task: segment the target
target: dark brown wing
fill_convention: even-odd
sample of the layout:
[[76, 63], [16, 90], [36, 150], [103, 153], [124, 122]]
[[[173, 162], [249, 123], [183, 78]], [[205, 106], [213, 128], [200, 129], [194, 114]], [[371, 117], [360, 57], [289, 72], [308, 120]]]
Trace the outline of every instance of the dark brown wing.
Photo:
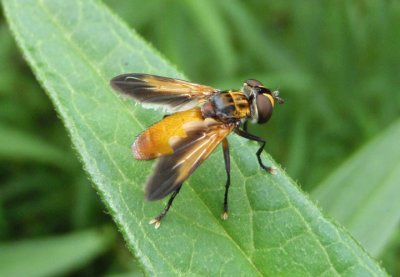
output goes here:
[[186, 110], [197, 106], [206, 100], [209, 96], [219, 90], [211, 87], [176, 79], [152, 75], [135, 73], [130, 73], [117, 76], [110, 81], [112, 87], [116, 90], [135, 99], [137, 101], [148, 107], [162, 108], [166, 111], [171, 112]]
[[153, 174], [149, 179], [146, 186], [146, 198], [150, 200], [157, 200], [164, 197], [173, 191], [188, 178], [193, 171], [208, 157], [215, 148], [232, 130], [234, 126], [228, 126], [211, 118], [207, 118], [203, 121], [190, 122], [183, 125], [183, 126], [188, 137], [173, 137], [169, 140], [174, 152], [170, 155], [162, 156], [157, 163]]

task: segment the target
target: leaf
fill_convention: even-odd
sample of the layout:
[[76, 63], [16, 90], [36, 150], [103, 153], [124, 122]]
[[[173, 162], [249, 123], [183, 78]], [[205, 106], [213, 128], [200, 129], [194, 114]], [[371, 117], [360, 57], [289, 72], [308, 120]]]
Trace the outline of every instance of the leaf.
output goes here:
[[400, 220], [400, 158], [399, 138], [400, 134], [400, 120], [398, 120], [380, 135], [357, 152], [339, 168], [334, 172], [313, 191], [312, 198], [317, 200], [323, 209], [331, 216], [347, 227], [350, 232], [355, 236], [372, 255], [378, 256], [382, 251], [393, 235], [398, 229], [398, 224]]
[[214, 62], [218, 64], [222, 74], [222, 76], [231, 75], [232, 71], [237, 67], [234, 57], [234, 52], [227, 26], [227, 23], [223, 21], [222, 17], [218, 16], [218, 8], [215, 1], [204, 0], [200, 1], [184, 1], [183, 3], [187, 6], [191, 16], [197, 24], [199, 31], [203, 33], [203, 37], [208, 37], [208, 43], [210, 43], [216, 55], [216, 59]]
[[[185, 185], [160, 229], [156, 230], [146, 223], [163, 208], [164, 202], [145, 202], [143, 196], [143, 185], [151, 170], [151, 162], [134, 161], [130, 152], [130, 145], [137, 134], [162, 116], [159, 112], [145, 109], [119, 97], [109, 87], [108, 82], [115, 75], [128, 72], [142, 72], [175, 77], [183, 77], [135, 33], [131, 31], [98, 1], [42, 1], [26, 0], [22, 1], [2, 0], [7, 18], [19, 45], [38, 78], [50, 96], [66, 127], [87, 171], [134, 254], [138, 257], [148, 275], [237, 275], [239, 271], [243, 275], [337, 275], [342, 274], [385, 275], [384, 271], [350, 236], [346, 231], [326, 220], [315, 206], [303, 195], [295, 184], [280, 169], [275, 177], [260, 170], [254, 153], [258, 148], [257, 144], [232, 136], [230, 140], [232, 156], [232, 189], [230, 195], [230, 218], [227, 222], [220, 219], [225, 179], [222, 153], [219, 149], [197, 170]], [[262, 155], [265, 162], [274, 164], [267, 155]]]
[[27, 240], [15, 242], [0, 243], [0, 276], [58, 276], [75, 270], [81, 267], [105, 251], [111, 244], [115, 235], [110, 227], [102, 230], [93, 230], [83, 231], [61, 236]]
[[61, 150], [43, 140], [28, 133], [0, 124], [0, 160], [28, 160], [36, 162], [48, 163], [60, 166], [61, 165], [65, 164], [65, 153]]
[[251, 54], [254, 54], [260, 62], [264, 63], [265, 67], [269, 67], [286, 73], [290, 72], [294, 72], [304, 78], [309, 78], [304, 70], [305, 69], [300, 70], [298, 64], [294, 61], [294, 57], [291, 57], [282, 47], [275, 45], [269, 37], [270, 36], [269, 32], [260, 28], [262, 25], [257, 23], [257, 21], [254, 16], [242, 1], [233, 0], [229, 1], [218, 1], [216, 2], [227, 15], [230, 18], [233, 25], [236, 30], [236, 35], [241, 39], [238, 41], [246, 45], [251, 44]]

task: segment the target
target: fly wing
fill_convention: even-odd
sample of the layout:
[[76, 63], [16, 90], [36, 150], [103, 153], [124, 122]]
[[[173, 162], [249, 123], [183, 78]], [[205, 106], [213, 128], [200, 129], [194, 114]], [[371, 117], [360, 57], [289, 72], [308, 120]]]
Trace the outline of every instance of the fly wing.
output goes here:
[[146, 186], [146, 198], [150, 200], [157, 200], [164, 197], [173, 191], [188, 178], [193, 171], [208, 157], [215, 148], [232, 130], [234, 126], [228, 126], [211, 118], [207, 118], [202, 121], [189, 122], [183, 125], [187, 136], [183, 138], [175, 136], [170, 139], [170, 144], [173, 150], [173, 154], [162, 156], [159, 160], [154, 170], [154, 174], [149, 179]]
[[212, 94], [218, 91], [217, 89], [211, 87], [176, 79], [147, 74], [132, 73], [115, 76], [110, 82], [111, 86], [117, 91], [118, 91], [133, 98], [145, 107], [151, 107], [160, 108], [168, 112], [175, 112], [189, 109], [199, 105], [203, 102]]

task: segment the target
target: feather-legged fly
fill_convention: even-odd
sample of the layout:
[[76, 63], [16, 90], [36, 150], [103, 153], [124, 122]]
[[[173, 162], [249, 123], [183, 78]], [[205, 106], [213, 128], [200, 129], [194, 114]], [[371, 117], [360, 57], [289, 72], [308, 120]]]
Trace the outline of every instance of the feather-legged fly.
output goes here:
[[225, 186], [222, 219], [228, 219], [228, 192], [230, 185], [230, 157], [227, 137], [232, 131], [240, 136], [260, 143], [260, 147], [256, 153], [259, 165], [269, 173], [274, 173], [274, 168], [264, 165], [260, 157], [265, 145], [264, 139], [247, 132], [247, 122], [250, 118], [255, 123], [264, 124], [271, 118], [275, 102], [282, 104], [283, 100], [278, 95], [278, 91], [272, 91], [256, 80], [250, 79], [244, 82], [242, 89], [238, 90], [219, 90], [212, 87], [176, 79], [145, 74], [132, 73], [116, 76], [110, 82], [112, 87], [117, 91], [132, 98], [146, 107], [160, 108], [168, 113], [162, 120], [149, 127], [137, 137], [132, 146], [133, 158], [140, 160], [148, 160], [159, 158], [153, 173], [148, 180], [145, 189], [145, 197], [149, 200], [159, 200], [172, 193], [169, 200], [161, 213], [150, 222], [157, 228], [171, 206], [183, 183], [210, 154], [218, 144], [222, 143], [223, 152], [227, 177]]

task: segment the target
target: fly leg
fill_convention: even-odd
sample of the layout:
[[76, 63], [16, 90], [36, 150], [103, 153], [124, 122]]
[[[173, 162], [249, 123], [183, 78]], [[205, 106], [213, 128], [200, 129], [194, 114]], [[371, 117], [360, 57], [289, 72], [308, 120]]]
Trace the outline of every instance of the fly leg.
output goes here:
[[247, 132], [248, 126], [248, 121], [245, 121], [243, 124], [243, 125], [242, 129], [246, 132]]
[[248, 139], [251, 140], [259, 142], [261, 145], [256, 154], [258, 161], [259, 164], [263, 169], [272, 174], [276, 174], [276, 169], [273, 167], [268, 166], [264, 165], [261, 159], [261, 154], [265, 146], [266, 142], [264, 139], [257, 136], [251, 134], [238, 128], [236, 128], [235, 127], [234, 132], [240, 136]]
[[182, 186], [182, 184], [180, 184], [177, 188], [172, 194], [166, 205], [161, 213], [156, 217], [149, 222], [149, 224], [154, 224], [154, 226], [157, 230], [160, 227], [161, 221], [166, 215], [170, 208], [174, 199], [179, 192]]
[[225, 138], [222, 142], [223, 151], [225, 164], [225, 168], [227, 176], [227, 178], [225, 188], [224, 199], [223, 208], [223, 212], [221, 216], [222, 219], [225, 220], [228, 218], [228, 193], [230, 185], [230, 160], [229, 145], [227, 139]]

